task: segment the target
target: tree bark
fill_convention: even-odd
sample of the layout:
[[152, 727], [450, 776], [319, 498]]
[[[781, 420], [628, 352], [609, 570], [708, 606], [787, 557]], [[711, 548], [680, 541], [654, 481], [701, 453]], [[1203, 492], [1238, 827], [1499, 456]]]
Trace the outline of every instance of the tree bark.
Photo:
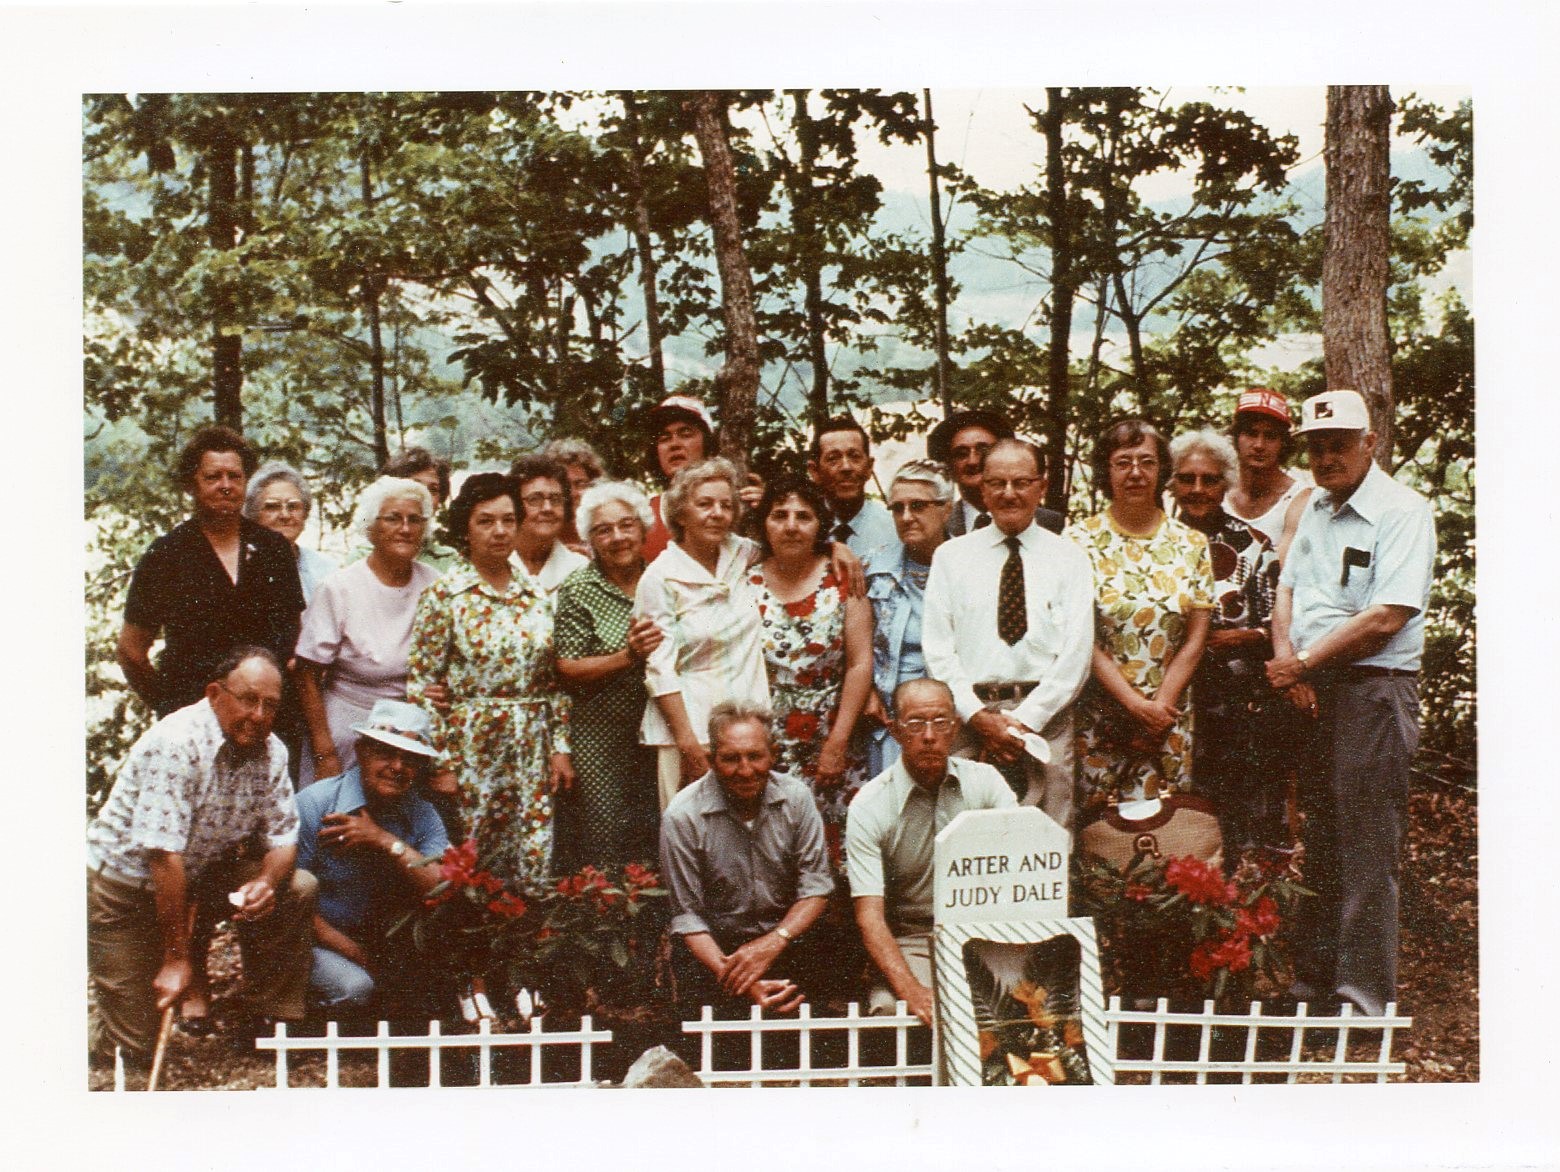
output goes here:
[[947, 321], [949, 296], [945, 228], [942, 213], [935, 147], [935, 127], [930, 89], [923, 89], [923, 132], [926, 148], [932, 245], [933, 282], [936, 309], [935, 326], [935, 347], [936, 351], [935, 386], [944, 417], [948, 417], [953, 410], [949, 374], [949, 347]]
[[[389, 460], [385, 386], [385, 359], [381, 325], [380, 298], [384, 279], [370, 266], [364, 271], [361, 289], [370, 342], [370, 406], [376, 467], [381, 467]], [[373, 209], [374, 201], [370, 161], [365, 151], [360, 160], [361, 195], [365, 210]]]
[[1356, 389], [1367, 400], [1378, 439], [1375, 459], [1389, 472], [1393, 463], [1393, 402], [1390, 337], [1387, 319], [1390, 206], [1390, 127], [1393, 107], [1387, 86], [1333, 86], [1328, 88], [1325, 147], [1326, 199], [1322, 285], [1325, 380], [1328, 389]]
[[[1065, 101], [1060, 87], [1047, 87], [1048, 103], [1040, 122], [1046, 138], [1046, 201], [1051, 230], [1051, 302], [1049, 320], [1047, 425], [1046, 430], [1049, 461], [1053, 471], [1063, 467], [1066, 450], [1069, 392], [1070, 336], [1076, 287], [1072, 228], [1062, 147]], [[1066, 511], [1065, 475], [1052, 475], [1047, 486], [1046, 506], [1061, 513]]]
[[813, 369], [809, 403], [810, 420], [816, 436], [829, 417], [829, 374], [827, 360], [823, 304], [821, 250], [818, 242], [814, 201], [814, 177], [819, 153], [816, 128], [807, 109], [808, 90], [791, 91], [798, 148], [798, 164], [791, 188], [793, 237], [796, 242], [799, 265], [802, 271], [809, 361]]
[[[240, 322], [236, 322], [232, 293], [222, 287], [214, 294], [212, 307], [213, 401], [215, 422], [242, 431], [242, 383]], [[237, 245], [239, 143], [225, 128], [216, 128], [206, 150], [208, 185], [208, 242], [213, 249], [228, 251]]]
[[658, 266], [654, 252], [647, 198], [644, 183], [642, 152], [637, 102], [632, 92], [625, 91], [619, 95], [625, 109], [625, 120], [630, 138], [627, 167], [633, 210], [631, 230], [639, 260], [640, 283], [644, 302], [647, 352], [652, 381], [658, 399], [666, 394], [663, 348], [663, 336], [657, 288]]
[[693, 117], [694, 132], [700, 151], [709, 192], [711, 224], [722, 291], [723, 315], [726, 333], [726, 360], [715, 378], [721, 413], [721, 453], [745, 468], [756, 434], [756, 405], [760, 371], [752, 277], [745, 253], [737, 208], [735, 171], [727, 137], [724, 96], [714, 91], [699, 91], [685, 103]]

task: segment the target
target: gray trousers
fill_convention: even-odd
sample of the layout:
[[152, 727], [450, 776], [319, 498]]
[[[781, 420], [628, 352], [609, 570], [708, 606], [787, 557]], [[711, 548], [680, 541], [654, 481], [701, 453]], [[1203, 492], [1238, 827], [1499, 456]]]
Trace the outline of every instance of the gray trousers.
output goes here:
[[1312, 743], [1301, 756], [1301, 803], [1306, 816], [1304, 885], [1318, 894], [1303, 901], [1298, 921], [1296, 965], [1299, 977], [1319, 990], [1331, 990], [1370, 1014], [1379, 1014], [1395, 999], [1399, 932], [1399, 858], [1406, 820], [1409, 771], [1419, 738], [1418, 678], [1358, 676], [1345, 673], [1317, 687], [1319, 710]]

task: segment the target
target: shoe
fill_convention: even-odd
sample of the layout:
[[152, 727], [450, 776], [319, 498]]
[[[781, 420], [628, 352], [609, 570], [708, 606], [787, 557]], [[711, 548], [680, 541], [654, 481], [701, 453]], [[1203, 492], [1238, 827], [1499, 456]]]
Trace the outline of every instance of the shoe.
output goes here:
[[177, 1017], [174, 1028], [182, 1035], [192, 1038], [201, 1039], [209, 1037], [215, 1033], [217, 1028], [210, 1016], [206, 1015], [187, 1017]]

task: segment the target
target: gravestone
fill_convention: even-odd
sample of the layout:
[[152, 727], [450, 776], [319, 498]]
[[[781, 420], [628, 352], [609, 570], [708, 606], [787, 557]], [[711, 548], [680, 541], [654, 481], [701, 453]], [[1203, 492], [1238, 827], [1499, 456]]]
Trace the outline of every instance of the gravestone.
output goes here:
[[1052, 919], [1068, 916], [1069, 833], [1038, 807], [1020, 807], [1001, 810], [970, 810], [959, 813], [937, 836], [934, 849], [934, 916], [937, 924], [971, 923], [1018, 919]]

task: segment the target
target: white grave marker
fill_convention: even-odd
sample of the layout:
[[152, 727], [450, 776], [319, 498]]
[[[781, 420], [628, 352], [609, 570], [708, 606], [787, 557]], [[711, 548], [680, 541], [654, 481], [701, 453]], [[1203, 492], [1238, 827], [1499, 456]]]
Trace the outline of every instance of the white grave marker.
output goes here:
[[1020, 807], [1015, 809], [966, 811], [957, 815], [937, 836], [934, 852], [934, 918], [938, 925], [1063, 918], [1068, 916], [1069, 834], [1038, 807]]

